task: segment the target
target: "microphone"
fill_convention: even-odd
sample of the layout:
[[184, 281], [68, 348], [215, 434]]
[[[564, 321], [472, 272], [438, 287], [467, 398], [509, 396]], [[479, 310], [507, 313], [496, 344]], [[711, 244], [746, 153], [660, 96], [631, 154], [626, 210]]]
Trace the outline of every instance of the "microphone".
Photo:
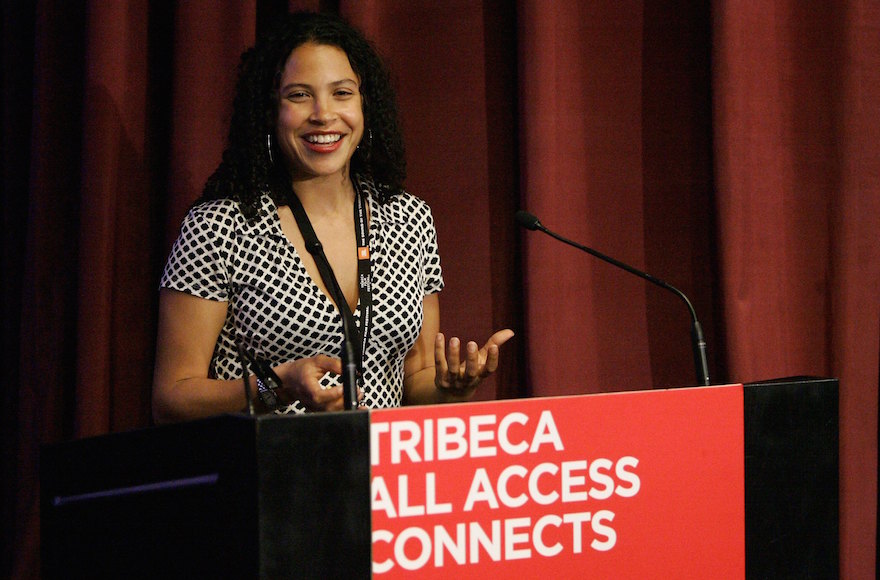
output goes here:
[[686, 304], [692, 319], [692, 347], [696, 373], [697, 385], [708, 386], [710, 382], [708, 368], [706, 343], [703, 334], [702, 328], [698, 320], [694, 307], [685, 294], [673, 286], [644, 272], [608, 256], [591, 248], [584, 246], [566, 238], [546, 228], [534, 214], [520, 209], [515, 215], [516, 222], [521, 226], [532, 231], [540, 231], [560, 241], [583, 251], [591, 255], [648, 281], [675, 294]]
[[238, 345], [239, 356], [242, 367], [245, 390], [248, 403], [248, 410], [250, 415], [254, 415], [249, 385], [247, 379], [245, 360], [249, 362], [257, 381], [258, 396], [263, 403], [270, 411], [276, 410], [280, 404], [276, 391], [282, 388], [282, 381], [272, 369], [269, 362], [258, 358], [253, 355], [242, 345]]
[[357, 386], [358, 382], [358, 367], [351, 337], [351, 333], [348, 322], [343, 315], [343, 342], [341, 350], [341, 360], [343, 371], [342, 379], [343, 387], [343, 401], [345, 410], [357, 410], [358, 406]]

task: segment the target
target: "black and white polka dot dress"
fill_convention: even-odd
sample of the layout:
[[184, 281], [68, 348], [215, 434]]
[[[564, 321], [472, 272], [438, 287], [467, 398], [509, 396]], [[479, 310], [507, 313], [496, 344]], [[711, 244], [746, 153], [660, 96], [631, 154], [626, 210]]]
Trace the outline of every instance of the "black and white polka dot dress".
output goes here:
[[[211, 361], [210, 377], [228, 380], [242, 376], [236, 349], [237, 342], [272, 364], [324, 354], [338, 358], [342, 335], [342, 320], [335, 306], [311, 279], [295, 249], [284, 236], [274, 202], [264, 194], [260, 215], [248, 223], [233, 200], [209, 201], [193, 208], [183, 221], [180, 234], [171, 251], [159, 286], [214, 300], [231, 302]], [[364, 362], [365, 405], [373, 408], [399, 406], [403, 398], [403, 359], [414, 343], [422, 327], [424, 295], [441, 291], [443, 283], [433, 218], [427, 203], [406, 192], [381, 205], [373, 201], [373, 186], [361, 182], [361, 193], [366, 195], [370, 210], [370, 252], [372, 279], [372, 321]], [[321, 381], [323, 387], [339, 384], [339, 376], [328, 374]], [[300, 402], [295, 402], [286, 412], [304, 412]], [[354, 314], [360, 329], [360, 317], [357, 309]]]

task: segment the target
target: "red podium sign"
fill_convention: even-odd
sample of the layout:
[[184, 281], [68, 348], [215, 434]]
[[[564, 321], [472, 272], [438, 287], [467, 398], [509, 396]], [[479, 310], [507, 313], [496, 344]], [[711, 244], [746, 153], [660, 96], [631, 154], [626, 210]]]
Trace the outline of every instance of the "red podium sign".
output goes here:
[[638, 578], [733, 578], [745, 576], [745, 551], [743, 387], [739, 385], [389, 409], [371, 411], [372, 521], [373, 574], [377, 577], [395, 578], [414, 572], [425, 578], [469, 577]]

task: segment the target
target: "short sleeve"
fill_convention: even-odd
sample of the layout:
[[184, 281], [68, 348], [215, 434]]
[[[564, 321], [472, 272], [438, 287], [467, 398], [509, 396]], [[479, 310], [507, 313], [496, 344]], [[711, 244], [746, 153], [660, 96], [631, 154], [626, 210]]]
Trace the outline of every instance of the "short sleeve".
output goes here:
[[425, 283], [424, 290], [425, 295], [437, 293], [443, 289], [444, 285], [437, 238], [437, 234], [432, 214], [430, 209], [427, 205], [423, 203], [424, 211], [420, 226], [422, 231], [422, 238], [423, 252], [422, 250], [424, 279]]
[[230, 262], [235, 235], [232, 201], [224, 200], [215, 202], [209, 202], [193, 208], [183, 220], [180, 233], [172, 248], [160, 282], [160, 287], [176, 290], [207, 299], [226, 302], [229, 298]]

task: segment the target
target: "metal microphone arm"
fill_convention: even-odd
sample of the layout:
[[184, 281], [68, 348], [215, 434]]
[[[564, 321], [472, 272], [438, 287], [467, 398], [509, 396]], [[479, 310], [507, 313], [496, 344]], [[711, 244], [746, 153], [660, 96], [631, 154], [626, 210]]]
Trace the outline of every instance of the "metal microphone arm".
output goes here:
[[519, 210], [516, 215], [516, 221], [522, 226], [530, 230], [538, 230], [560, 241], [583, 251], [591, 255], [672, 292], [684, 302], [688, 309], [692, 319], [692, 346], [696, 373], [697, 385], [708, 386], [710, 382], [708, 368], [707, 345], [693, 305], [683, 292], [671, 285], [649, 274], [595, 250], [566, 238], [544, 227], [535, 215]]

